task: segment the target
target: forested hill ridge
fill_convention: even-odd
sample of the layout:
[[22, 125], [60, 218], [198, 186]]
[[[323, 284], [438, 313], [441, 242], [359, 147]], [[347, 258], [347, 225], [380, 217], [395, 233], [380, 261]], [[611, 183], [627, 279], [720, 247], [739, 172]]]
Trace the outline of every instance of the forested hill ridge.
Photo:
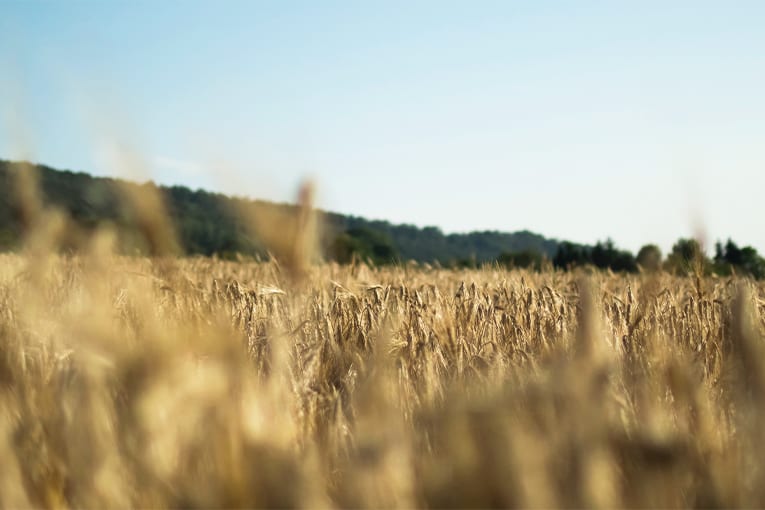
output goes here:
[[[147, 251], [147, 247], [136, 224], [136, 216], [123, 199], [125, 189], [141, 193], [141, 188], [154, 187], [159, 191], [178, 235], [182, 253], [190, 254], [230, 256], [238, 253], [246, 255], [265, 255], [264, 247], [251, 234], [235, 211], [243, 205], [256, 205], [266, 214], [271, 210], [286, 209], [294, 206], [227, 196], [202, 190], [192, 190], [182, 186], [157, 186], [152, 183], [139, 184], [117, 179], [92, 176], [86, 173], [55, 169], [42, 165], [34, 165], [39, 177], [39, 186], [44, 202], [67, 212], [82, 235], [106, 222], [117, 229], [121, 249], [127, 253]], [[508, 233], [491, 231], [460, 234], [445, 234], [435, 227], [420, 228], [412, 225], [395, 225], [385, 221], [371, 221], [360, 217], [322, 212], [325, 228], [322, 240], [328, 257], [344, 262], [356, 256], [379, 262], [395, 260], [410, 260], [448, 264], [470, 264], [494, 261], [502, 254], [524, 252], [537, 254], [552, 260], [558, 249], [559, 242], [527, 231]], [[18, 211], [18, 198], [11, 170], [14, 165], [23, 172], [25, 164], [0, 160], [0, 250], [14, 249], [20, 243], [22, 227]]]
[[[20, 246], [26, 215], [13, 173], [35, 170], [41, 199], [44, 204], [65, 212], [71, 219], [65, 233], [58, 240], [63, 249], [75, 249], [83, 245], [92, 231], [101, 225], [109, 224], [116, 234], [118, 251], [128, 254], [148, 254], [156, 252], [156, 242], [161, 242], [163, 233], [152, 228], [155, 219], [147, 218], [146, 211], [132, 205], [147, 197], [159, 195], [180, 245], [175, 252], [232, 258], [238, 255], [267, 257], [268, 253], [249, 227], [253, 222], [268, 226], [271, 220], [293, 212], [295, 206], [189, 189], [182, 186], [158, 186], [151, 182], [141, 184], [113, 178], [95, 177], [85, 173], [57, 170], [46, 166], [0, 160], [0, 251], [14, 250]], [[320, 211], [322, 249], [327, 258], [343, 263], [358, 260], [379, 264], [413, 261], [455, 266], [473, 266], [489, 262], [511, 267], [539, 269], [550, 265], [560, 268], [587, 266], [615, 271], [664, 270], [679, 274], [692, 274], [749, 275], [758, 279], [765, 279], [765, 260], [750, 246], [739, 247], [731, 240], [716, 243], [714, 257], [709, 258], [695, 239], [679, 239], [665, 257], [655, 244], [645, 244], [636, 255], [618, 248], [609, 239], [591, 246], [550, 239], [528, 231], [509, 233], [489, 231], [460, 234], [445, 234], [435, 227], [422, 228]]]

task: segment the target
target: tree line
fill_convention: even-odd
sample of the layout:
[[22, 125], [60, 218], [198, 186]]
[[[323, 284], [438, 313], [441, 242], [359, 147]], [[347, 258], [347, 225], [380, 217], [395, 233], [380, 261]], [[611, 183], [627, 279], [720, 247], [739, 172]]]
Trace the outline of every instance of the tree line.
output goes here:
[[[450, 267], [475, 267], [488, 263], [513, 268], [539, 269], [552, 267], [565, 269], [586, 266], [623, 272], [666, 270], [675, 273], [694, 271], [724, 275], [739, 274], [765, 279], [765, 260], [750, 246], [740, 247], [731, 240], [716, 243], [714, 256], [708, 259], [695, 239], [680, 239], [665, 257], [656, 245], [646, 245], [635, 255], [626, 250], [617, 248], [610, 239], [591, 246], [550, 239], [526, 230], [510, 233], [492, 231], [446, 234], [436, 227], [417, 227], [320, 211], [322, 226], [321, 243], [327, 258], [344, 264], [357, 260], [377, 265], [410, 261], [434, 263]], [[0, 160], [0, 251], [18, 249], [25, 229], [19, 194], [14, 185], [13, 170], [24, 171], [33, 166], [37, 175], [41, 200], [67, 213], [77, 228], [64, 243], [64, 248], [76, 248], [78, 235], [83, 238], [102, 224], [109, 224], [117, 234], [117, 249], [125, 254], [145, 254], [150, 252], [137, 221], [137, 214], [120, 197], [120, 189], [130, 188], [134, 193], [157, 192], [161, 197], [174, 228], [183, 254], [233, 258], [241, 255], [265, 258], [270, 255], [237, 211], [254, 206], [262, 214], [282, 212], [295, 206], [236, 197], [178, 186], [158, 186], [150, 182], [141, 184], [115, 179], [92, 176], [86, 173], [57, 170], [46, 166], [16, 163]]]
[[[33, 167], [39, 178], [40, 193], [45, 203], [66, 212], [84, 235], [103, 224], [109, 224], [118, 235], [118, 248], [122, 253], [141, 254], [149, 251], [137, 225], [137, 214], [121, 197], [119, 189], [129, 189], [135, 194], [146, 192], [158, 193], [173, 224], [182, 253], [231, 258], [238, 256], [268, 257], [268, 252], [239, 213], [242, 209], [256, 210], [260, 214], [277, 216], [295, 206], [230, 196], [179, 186], [159, 186], [150, 182], [139, 184], [116, 179], [91, 176], [87, 173], [57, 170], [43, 165], [21, 164], [0, 160], [0, 251], [18, 248], [22, 237], [23, 221], [18, 215], [19, 199], [11, 174], [13, 169], [25, 171]], [[321, 241], [323, 250], [332, 261], [347, 262], [354, 259], [367, 260], [377, 264], [410, 260], [448, 264], [464, 260], [480, 263], [493, 262], [500, 253], [511, 251], [533, 250], [551, 257], [558, 246], [558, 241], [527, 231], [510, 233], [491, 231], [456, 234], [444, 234], [439, 228], [392, 224], [388, 222], [319, 211], [322, 226]]]
[[540, 270], [546, 267], [568, 269], [587, 266], [619, 272], [635, 273], [641, 270], [648, 272], [665, 271], [679, 275], [691, 273], [708, 275], [715, 274], [723, 276], [742, 275], [760, 279], [765, 278], [765, 259], [751, 246], [740, 246], [730, 239], [723, 243], [719, 241], [715, 244], [715, 252], [713, 257], [708, 257], [697, 240], [689, 238], [680, 238], [672, 247], [666, 258], [659, 247], [654, 244], [644, 245], [635, 256], [630, 251], [617, 248], [610, 239], [591, 246], [581, 245], [569, 242], [561, 242], [554, 257], [549, 259], [540, 253], [532, 251], [510, 252], [504, 253], [497, 258], [497, 263], [510, 268], [522, 268]]

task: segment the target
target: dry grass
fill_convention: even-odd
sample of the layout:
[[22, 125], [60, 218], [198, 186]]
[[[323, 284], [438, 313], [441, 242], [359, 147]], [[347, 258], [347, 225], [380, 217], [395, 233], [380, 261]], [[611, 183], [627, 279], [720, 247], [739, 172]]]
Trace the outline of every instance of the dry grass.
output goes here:
[[233, 263], [204, 259], [133, 259], [104, 254], [96, 241], [90, 253], [75, 257], [0, 255], [0, 502], [3, 507], [464, 507], [763, 506], [765, 359], [762, 352], [763, 288], [744, 280], [695, 280], [670, 277], [510, 273], [489, 268], [462, 272], [406, 267], [371, 270], [365, 266], [313, 265], [299, 287], [274, 263]]
[[312, 264], [316, 223], [310, 212], [310, 191], [305, 191], [295, 217], [254, 222], [260, 233], [270, 226], [283, 237], [270, 243], [281, 263], [230, 262], [168, 256], [171, 225], [155, 220], [160, 208], [145, 213], [145, 235], [165, 257], [130, 258], [113, 255], [114, 236], [103, 230], [84, 242], [78, 256], [55, 255], [68, 224], [65, 215], [46, 209], [27, 179], [29, 229], [24, 253], [0, 256], [0, 506], [68, 508], [373, 507], [765, 507], [765, 416], [764, 287], [749, 280], [682, 278], [672, 276], [509, 272], [493, 268], [457, 271], [411, 266], [371, 269], [363, 265]]

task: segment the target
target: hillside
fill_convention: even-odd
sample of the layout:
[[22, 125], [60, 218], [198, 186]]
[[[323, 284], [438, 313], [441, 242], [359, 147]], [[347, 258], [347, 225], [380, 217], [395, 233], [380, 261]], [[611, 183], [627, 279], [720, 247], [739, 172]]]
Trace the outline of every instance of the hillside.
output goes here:
[[[257, 205], [261, 211], [284, 209], [293, 206], [232, 197], [202, 190], [194, 190], [181, 186], [157, 186], [152, 183], [137, 184], [118, 179], [91, 176], [86, 173], [56, 169], [36, 164], [43, 201], [68, 213], [81, 232], [87, 233], [101, 224], [108, 223], [117, 228], [121, 250], [128, 252], [146, 252], [149, 248], [138, 232], [136, 215], [123, 199], [125, 189], [138, 194], [153, 187], [160, 192], [184, 253], [208, 255], [216, 254], [226, 256], [238, 253], [249, 255], [264, 254], [263, 248], [234, 211], [242, 206]], [[558, 242], [527, 231], [508, 233], [491, 231], [462, 234], [445, 234], [435, 227], [420, 228], [412, 225], [396, 225], [383, 221], [371, 221], [360, 217], [322, 212], [325, 228], [323, 242], [331, 258], [343, 259], [342, 251], [359, 251], [381, 261], [390, 258], [428, 262], [452, 263], [462, 261], [485, 262], [495, 260], [501, 253], [531, 250], [552, 258], [557, 251]], [[0, 249], [8, 250], [18, 245], [21, 237], [23, 219], [18, 214], [18, 198], [11, 175], [11, 168], [19, 163], [0, 160]]]

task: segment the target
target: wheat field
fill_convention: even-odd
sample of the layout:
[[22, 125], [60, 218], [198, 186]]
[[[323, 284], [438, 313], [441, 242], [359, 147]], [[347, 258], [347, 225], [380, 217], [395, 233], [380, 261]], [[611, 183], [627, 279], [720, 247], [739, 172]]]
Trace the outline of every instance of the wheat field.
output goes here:
[[750, 279], [655, 273], [620, 275], [592, 270], [527, 272], [490, 266], [463, 271], [410, 263], [376, 268], [359, 262], [344, 266], [323, 262], [316, 250], [320, 222], [312, 212], [310, 187], [304, 187], [293, 216], [266, 218], [254, 210], [253, 227], [274, 253], [269, 262], [179, 256], [171, 225], [158, 198], [126, 195], [154, 257], [117, 255], [114, 232], [105, 226], [79, 238], [79, 250], [66, 254], [60, 248], [72, 226], [65, 213], [48, 207], [36, 191], [32, 173], [19, 173], [20, 216], [27, 226], [22, 250], [0, 255], [0, 506], [4, 508], [192, 508], [701, 507], [765, 507], [765, 286]]
[[68, 256], [33, 250], [0, 256], [0, 503], [4, 508], [421, 507], [734, 507], [765, 506], [765, 356], [763, 352], [763, 287], [749, 280], [678, 277], [660, 274], [628, 276], [591, 272], [510, 272], [491, 267], [461, 271], [411, 265], [384, 268], [314, 264], [297, 280], [279, 262], [227, 262], [203, 258], [115, 256], [95, 240], [87, 252]]

